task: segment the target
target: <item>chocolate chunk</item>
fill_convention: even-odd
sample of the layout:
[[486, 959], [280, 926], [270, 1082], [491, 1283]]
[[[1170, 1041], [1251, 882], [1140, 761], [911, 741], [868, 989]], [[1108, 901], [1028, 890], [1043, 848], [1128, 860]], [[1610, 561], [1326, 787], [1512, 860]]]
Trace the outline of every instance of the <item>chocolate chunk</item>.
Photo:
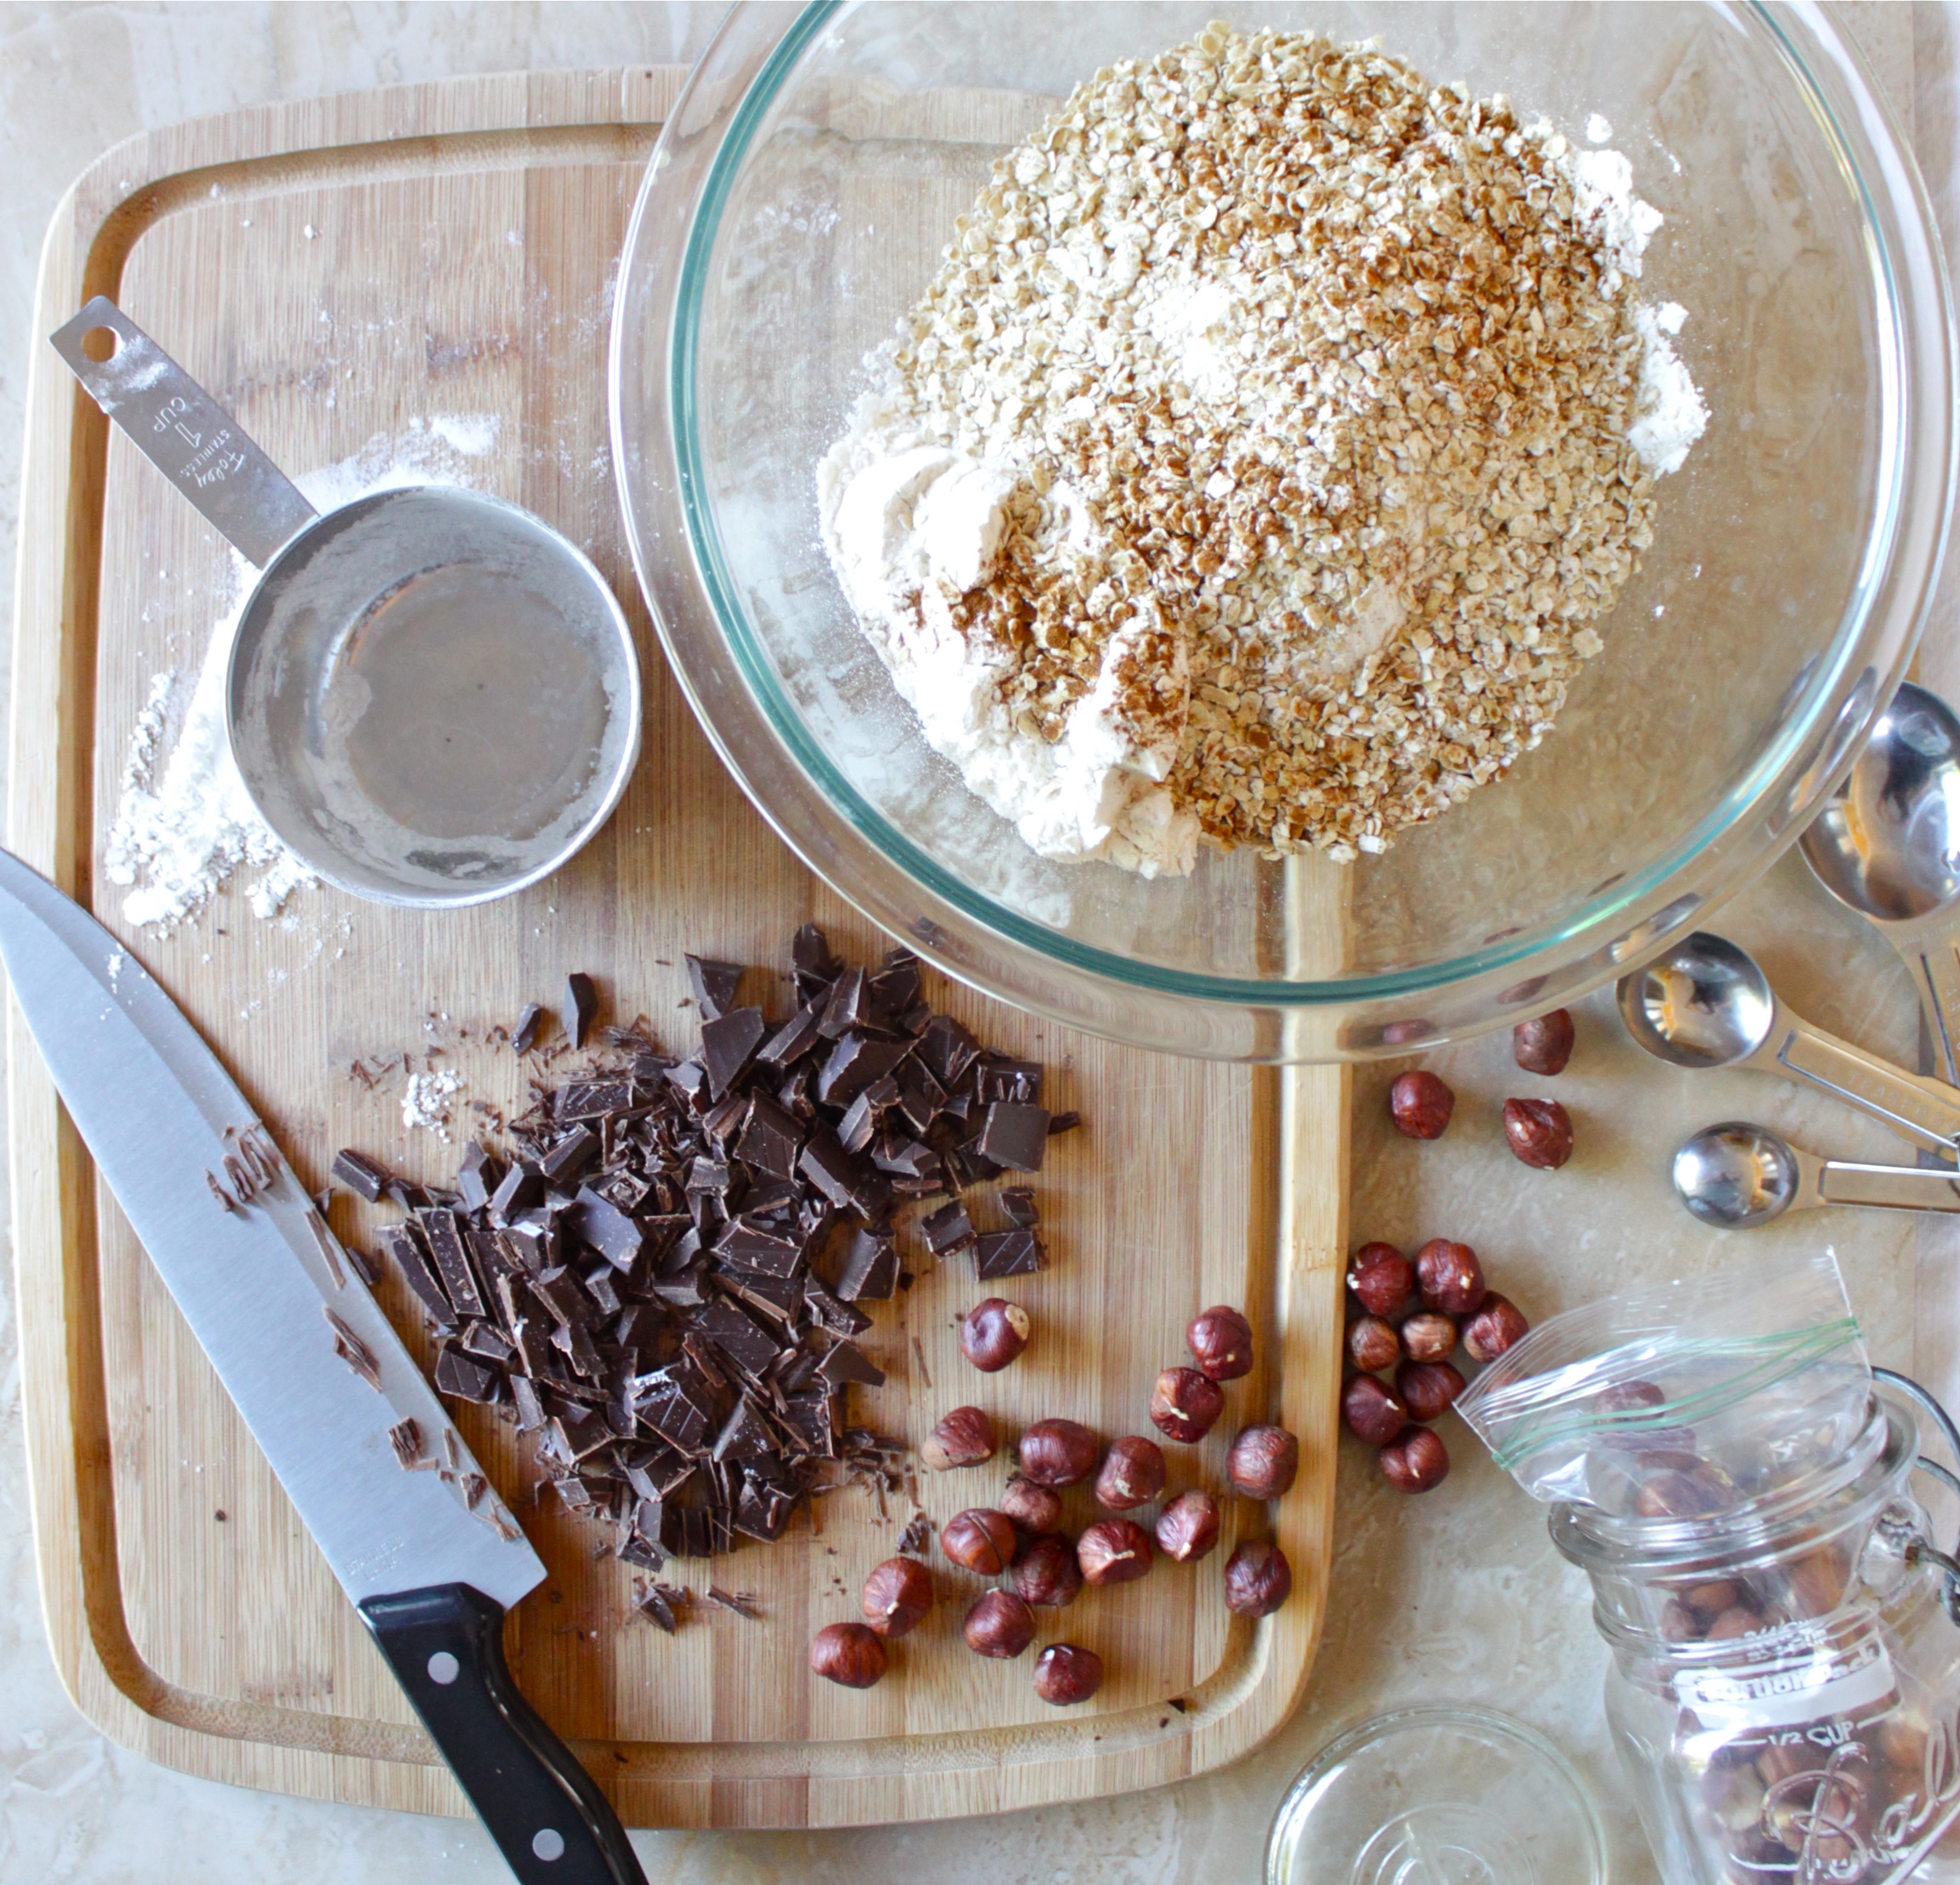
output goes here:
[[695, 1320], [695, 1327], [706, 1335], [746, 1373], [758, 1374], [782, 1351], [782, 1343], [724, 1296], [710, 1303]]
[[818, 1375], [835, 1388], [852, 1382], [874, 1387], [884, 1385], [886, 1374], [869, 1360], [851, 1340], [840, 1339], [834, 1342], [818, 1364]]
[[689, 1169], [685, 1189], [688, 1193], [724, 1194], [729, 1189], [731, 1176], [728, 1166], [725, 1164], [704, 1157], [695, 1157]]
[[828, 977], [834, 976], [840, 965], [831, 951], [824, 931], [811, 922], [799, 928], [793, 939], [790, 952], [793, 968], [800, 972]]
[[729, 1155], [730, 1144], [748, 1113], [750, 1102], [746, 1095], [738, 1088], [710, 1110], [702, 1120], [702, 1130], [724, 1158]]
[[445, 1345], [439, 1350], [434, 1372], [434, 1386], [441, 1391], [474, 1403], [489, 1404], [499, 1398], [499, 1374], [492, 1366], [466, 1355], [458, 1347]]
[[975, 1089], [980, 1100], [988, 1104], [1003, 1101], [1029, 1105], [1038, 1104], [1041, 1095], [1043, 1070], [1038, 1063], [1014, 1061], [989, 1055], [982, 1058], [976, 1071]]
[[805, 1280], [800, 1275], [780, 1278], [759, 1272], [728, 1269], [719, 1271], [717, 1279], [723, 1290], [738, 1297], [744, 1306], [756, 1311], [779, 1328], [784, 1339], [787, 1340], [801, 1310]]
[[921, 977], [919, 959], [909, 950], [894, 949], [887, 952], [880, 970], [869, 979], [868, 990], [873, 1014], [882, 1025], [895, 1028], [920, 997]]
[[882, 1237], [872, 1231], [861, 1229], [854, 1233], [834, 1293], [847, 1303], [866, 1300], [888, 1300], [895, 1291], [898, 1266], [895, 1244], [889, 1237]]
[[364, 1284], [371, 1289], [379, 1285], [383, 1271], [379, 1260], [353, 1245], [341, 1246], [342, 1252], [350, 1266]]
[[864, 1153], [870, 1146], [877, 1131], [877, 1114], [868, 1091], [860, 1094], [846, 1110], [837, 1128], [838, 1139], [846, 1150], [854, 1154]]
[[979, 1279], [985, 1280], [1036, 1273], [1045, 1266], [1045, 1250], [1033, 1229], [1017, 1228], [1006, 1232], [982, 1235], [978, 1238], [975, 1266]]
[[799, 1171], [833, 1204], [842, 1207], [849, 1205], [856, 1175], [856, 1162], [844, 1150], [833, 1133], [820, 1126], [811, 1134], [800, 1156], [798, 1164]]
[[1040, 1223], [1040, 1215], [1033, 1190], [1025, 1187], [1004, 1187], [998, 1194], [998, 1202], [1011, 1223], [1018, 1227], [1032, 1229]]
[[1039, 1171], [1045, 1153], [1050, 1116], [1045, 1110], [1034, 1105], [1003, 1100], [989, 1104], [978, 1142], [978, 1151], [998, 1166], [1025, 1171]]
[[601, 1419], [588, 1413], [575, 1415], [568, 1413], [554, 1417], [549, 1426], [557, 1452], [567, 1463], [575, 1465], [609, 1446], [614, 1436]]
[[706, 960], [689, 953], [684, 958], [695, 998], [704, 1021], [713, 1021], [728, 1013], [733, 1007], [743, 969], [740, 964]]
[[878, 1168], [895, 1177], [936, 1183], [943, 1178], [943, 1167], [939, 1154], [924, 1142], [899, 1134], [883, 1135], [873, 1150], [873, 1161]]
[[570, 1023], [568, 1030], [574, 1049], [583, 1048], [597, 1006], [597, 993], [593, 978], [586, 973], [575, 972], [568, 976], [566, 1014]]
[[352, 1149], [342, 1149], [336, 1155], [331, 1167], [332, 1177], [368, 1202], [379, 1201], [391, 1176], [387, 1169], [372, 1159]]
[[981, 1052], [978, 1044], [960, 1022], [948, 1015], [934, 1016], [919, 1037], [916, 1051], [921, 1060], [949, 1095], [954, 1091]]
[[490, 1313], [471, 1266], [456, 1214], [452, 1210], [436, 1208], [425, 1213], [422, 1220], [442, 1285], [458, 1313], [465, 1317], [485, 1317]]
[[839, 1039], [825, 1062], [817, 1081], [817, 1097], [822, 1103], [846, 1108], [858, 1095], [892, 1071], [911, 1049], [909, 1043], [881, 1039], [854, 1031]]
[[736, 1155], [756, 1170], [785, 1179], [795, 1178], [797, 1157], [805, 1135], [800, 1123], [766, 1094], [757, 1093], [750, 1103], [747, 1119], [736, 1145]]
[[416, 1228], [409, 1225], [385, 1227], [379, 1234], [383, 1249], [393, 1259], [410, 1288], [431, 1316], [441, 1324], [451, 1324], [455, 1320], [455, 1309], [441, 1283]]
[[946, 1089], [916, 1053], [901, 1062], [897, 1075], [899, 1090], [898, 1110], [913, 1134], [923, 1138], [946, 1102]]
[[555, 1322], [562, 1326], [575, 1323], [586, 1326], [593, 1320], [593, 1306], [570, 1269], [561, 1266], [531, 1279], [528, 1288], [550, 1313]]
[[480, 1143], [474, 1140], [466, 1149], [458, 1171], [456, 1189], [465, 1208], [472, 1211], [481, 1211], [487, 1206], [492, 1192], [502, 1180], [502, 1164]]
[[767, 1494], [753, 1482], [746, 1480], [735, 1507], [734, 1524], [737, 1531], [764, 1542], [774, 1541], [786, 1525], [791, 1505], [778, 1495]]
[[797, 1240], [782, 1237], [746, 1214], [733, 1219], [712, 1247], [714, 1256], [725, 1265], [779, 1277], [787, 1277], [796, 1269], [801, 1259], [801, 1244]]
[[565, 1186], [595, 1160], [600, 1150], [600, 1136], [587, 1126], [581, 1124], [554, 1146], [541, 1162], [540, 1170], [546, 1182], [555, 1186]]
[[851, 1030], [862, 1026], [871, 1016], [866, 979], [862, 969], [850, 969], [838, 977], [832, 988], [820, 1022], [820, 1032], [828, 1039], [836, 1041]]
[[639, 1417], [642, 1422], [678, 1450], [690, 1455], [699, 1446], [708, 1432], [708, 1421], [705, 1413], [683, 1395], [670, 1389], [639, 1407]]
[[707, 1075], [704, 1069], [697, 1061], [681, 1062], [666, 1070], [665, 1078], [697, 1113], [706, 1103], [708, 1095]]
[[506, 1226], [514, 1215], [539, 1201], [543, 1196], [544, 1180], [541, 1168], [525, 1161], [514, 1162], [503, 1176], [488, 1200], [488, 1211], [493, 1222], [501, 1227]]
[[543, 1428], [546, 1418], [535, 1383], [525, 1373], [514, 1373], [510, 1378], [519, 1431], [529, 1433]]
[[564, 1215], [567, 1226], [619, 1271], [630, 1272], [641, 1254], [644, 1240], [640, 1227], [633, 1219], [589, 1186], [582, 1186], [572, 1206]]
[[718, 1462], [771, 1454], [776, 1444], [771, 1427], [748, 1396], [742, 1396], [715, 1440], [713, 1456]]
[[783, 1420], [811, 1453], [822, 1458], [835, 1458], [839, 1432], [834, 1398], [827, 1389], [787, 1394], [784, 1400]]
[[539, 1004], [533, 1002], [525, 1005], [520, 1015], [511, 1037], [512, 1048], [519, 1055], [528, 1053], [536, 1043], [546, 1015]]
[[587, 1381], [597, 1382], [603, 1378], [603, 1359], [598, 1353], [586, 1324], [574, 1321], [553, 1329], [550, 1338], [551, 1346], [564, 1354], [575, 1372]]
[[1049, 1136], [1053, 1137], [1073, 1130], [1080, 1125], [1082, 1117], [1079, 1111], [1070, 1110], [1054, 1114], [1051, 1119], [1048, 1128]]
[[517, 1352], [514, 1346], [488, 1322], [474, 1322], [465, 1329], [460, 1346], [466, 1353], [506, 1366], [516, 1359]]
[[601, 1263], [583, 1273], [583, 1281], [585, 1291], [603, 1314], [615, 1317], [622, 1311], [622, 1303], [619, 1293], [615, 1273], [608, 1263]]
[[840, 1300], [813, 1280], [806, 1279], [804, 1284], [804, 1299], [818, 1324], [832, 1334], [853, 1337], [868, 1331], [873, 1325], [870, 1317], [850, 1303]]
[[949, 1257], [972, 1244], [976, 1233], [963, 1204], [956, 1200], [921, 1219], [919, 1227], [934, 1255], [942, 1258]]
[[767, 1028], [760, 1008], [739, 1008], [705, 1024], [702, 1031], [702, 1052], [712, 1099], [717, 1102], [725, 1098], [738, 1078], [747, 1070]]
[[758, 1059], [779, 1068], [790, 1066], [824, 1040], [821, 1028], [822, 1008], [814, 1004], [804, 1008], [775, 1031], [758, 1051]]
[[971, 1186], [998, 1175], [1002, 1168], [980, 1151], [978, 1134], [951, 1147], [946, 1154], [946, 1164], [955, 1182], [962, 1186]]
[[569, 1081], [558, 1091], [554, 1102], [554, 1117], [561, 1123], [601, 1118], [631, 1110], [635, 1102], [635, 1085], [630, 1077]]
[[514, 1318], [509, 1330], [523, 1375], [539, 1379], [550, 1379], [557, 1373], [550, 1341], [551, 1323], [540, 1314], [527, 1314]]

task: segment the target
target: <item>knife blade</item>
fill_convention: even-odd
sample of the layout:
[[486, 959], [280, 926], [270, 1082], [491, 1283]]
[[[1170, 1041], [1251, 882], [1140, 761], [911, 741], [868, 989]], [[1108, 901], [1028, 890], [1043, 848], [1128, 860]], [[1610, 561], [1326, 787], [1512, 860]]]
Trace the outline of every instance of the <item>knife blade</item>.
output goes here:
[[[477, 1468], [434, 1393], [227, 1072], [163, 989], [96, 919], [8, 852], [0, 849], [0, 951], [14, 995], [82, 1139], [273, 1469], [507, 1860], [524, 1885], [644, 1885], [622, 1828], [588, 1774], [524, 1700], [504, 1664], [499, 1632], [506, 1610], [544, 1578], [545, 1568], [496, 1494], [474, 1485]], [[404, 1470], [389, 1430], [410, 1418], [437, 1470]]]

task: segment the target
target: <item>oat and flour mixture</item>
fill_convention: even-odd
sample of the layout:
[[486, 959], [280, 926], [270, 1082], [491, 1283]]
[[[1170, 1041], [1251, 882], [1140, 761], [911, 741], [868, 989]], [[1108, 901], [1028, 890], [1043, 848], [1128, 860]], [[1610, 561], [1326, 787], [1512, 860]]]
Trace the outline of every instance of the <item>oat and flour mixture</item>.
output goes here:
[[1658, 214], [1633, 196], [1627, 160], [1519, 121], [1503, 98], [1475, 101], [1369, 48], [1213, 26], [1186, 46], [1101, 72], [999, 165], [818, 475], [825, 543], [848, 596], [931, 743], [1044, 855], [1098, 857], [1149, 873], [1189, 871], [1199, 842], [1352, 858], [1496, 778], [1546, 732], [1652, 531], [1652, 479], [1679, 466], [1707, 413], [1671, 344], [1683, 311], [1639, 303], [1632, 281]]

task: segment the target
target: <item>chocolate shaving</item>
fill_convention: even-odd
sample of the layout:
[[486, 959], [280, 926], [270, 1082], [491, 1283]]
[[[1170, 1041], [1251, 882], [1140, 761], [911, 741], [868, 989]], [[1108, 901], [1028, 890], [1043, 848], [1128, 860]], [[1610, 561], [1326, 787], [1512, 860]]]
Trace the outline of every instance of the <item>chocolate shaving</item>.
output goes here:
[[328, 1227], [317, 1212], [309, 1212], [307, 1220], [336, 1291], [345, 1288], [346, 1276], [340, 1261], [338, 1245]]
[[371, 1386], [379, 1390], [380, 1385], [379, 1370], [373, 1354], [350, 1326], [329, 1306], [321, 1304], [322, 1314], [333, 1331], [333, 1351]]
[[731, 1593], [711, 1584], [706, 1594], [707, 1600], [750, 1620], [760, 1620], [760, 1612], [757, 1607], [753, 1593]]
[[915, 1332], [911, 1338], [911, 1343], [922, 1382], [927, 1390], [931, 1391], [933, 1385], [920, 1339]]
[[571, 1025], [566, 1029], [574, 1050], [583, 1048], [597, 1006], [597, 990], [593, 978], [588, 974], [575, 972], [568, 975], [566, 1015]]
[[399, 1462], [405, 1469], [412, 1468], [423, 1456], [423, 1441], [419, 1423], [412, 1417], [407, 1417], [389, 1429], [389, 1436]]
[[537, 1041], [545, 1014], [541, 1004], [533, 1002], [526, 1005], [521, 1014], [510, 1037], [513, 1050], [520, 1055], [528, 1053]]

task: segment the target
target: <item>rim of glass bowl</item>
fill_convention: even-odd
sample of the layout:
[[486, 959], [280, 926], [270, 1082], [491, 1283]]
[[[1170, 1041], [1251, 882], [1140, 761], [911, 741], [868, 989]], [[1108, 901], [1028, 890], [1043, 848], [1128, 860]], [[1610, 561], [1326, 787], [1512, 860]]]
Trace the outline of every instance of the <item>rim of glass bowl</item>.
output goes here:
[[[1955, 481], [1953, 318], [1937, 237], [1918, 171], [1861, 60], [1816, 5], [1749, 0], [1739, 15], [1766, 35], [1820, 129], [1860, 212], [1875, 305], [1879, 450], [1874, 518], [1847, 607], [1769, 744], [1742, 778], [1666, 855], [1600, 889], [1563, 921], [1528, 928], [1428, 967], [1326, 979], [1246, 979], [1195, 973], [1117, 954], [1061, 935], [980, 895], [888, 823], [831, 765], [786, 694], [741, 601], [704, 488], [695, 382], [705, 285], [721, 214], [746, 156], [804, 53], [852, 0], [814, 0], [796, 15], [758, 0], [738, 0], [684, 86], [649, 161], [623, 249], [609, 353], [613, 452], [630, 551], [670, 663], [703, 729], [748, 796], [790, 848], [848, 901], [953, 975], [1057, 1019], [1140, 1044], [1232, 1059], [1275, 1061], [1359, 1059], [1399, 1053], [1577, 997], [1652, 953], [1792, 841], [1847, 769], [1909, 659], [1936, 579]], [[657, 347], [655, 436], [628, 436], [623, 388], [648, 346]], [[659, 504], [661, 528], [642, 536], [642, 493]], [[1316, 1010], [1345, 1018], [1338, 1028], [1294, 1025]], [[688, 617], [705, 602], [709, 632]], [[1507, 988], [1527, 966], [1541, 976]]]

